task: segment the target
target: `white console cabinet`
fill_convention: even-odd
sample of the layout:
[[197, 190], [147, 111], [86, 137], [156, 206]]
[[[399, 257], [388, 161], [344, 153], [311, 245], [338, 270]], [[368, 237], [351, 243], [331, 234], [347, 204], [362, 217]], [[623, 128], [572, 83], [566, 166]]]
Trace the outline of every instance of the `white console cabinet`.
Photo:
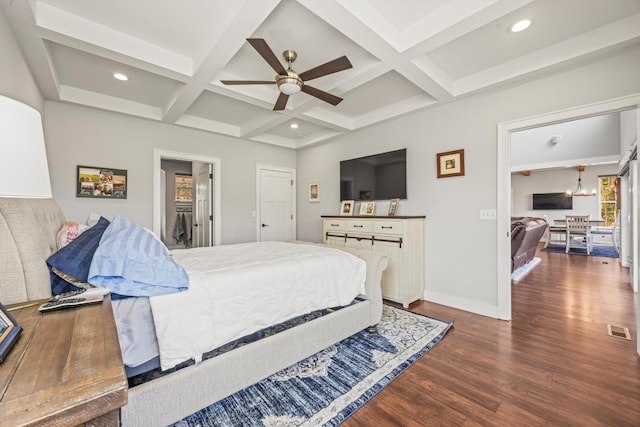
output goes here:
[[382, 283], [382, 292], [383, 298], [400, 303], [406, 308], [412, 302], [422, 299], [424, 283], [423, 270], [423, 243], [424, 216], [373, 216], [323, 216], [323, 235], [324, 243], [329, 246], [362, 248], [384, 253], [388, 259], [388, 266], [383, 274]]

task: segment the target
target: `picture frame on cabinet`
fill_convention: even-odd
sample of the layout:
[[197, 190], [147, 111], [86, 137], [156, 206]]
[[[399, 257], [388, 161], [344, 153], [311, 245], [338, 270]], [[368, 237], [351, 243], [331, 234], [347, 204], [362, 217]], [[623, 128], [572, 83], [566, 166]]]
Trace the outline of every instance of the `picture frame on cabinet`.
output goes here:
[[437, 153], [437, 178], [442, 178], [460, 176], [464, 176], [465, 172], [464, 155], [464, 149], [460, 149], [446, 152]]
[[394, 199], [390, 199], [388, 212], [388, 216], [395, 216], [397, 213], [398, 206], [399, 202], [399, 198], [392, 198]]
[[354, 205], [354, 200], [343, 200], [341, 204], [340, 213], [341, 216], [351, 216], [353, 215]]
[[308, 198], [309, 202], [319, 202], [320, 200], [320, 186], [319, 182], [311, 182], [309, 183], [308, 192]]
[[375, 201], [362, 201], [360, 205], [359, 215], [368, 216], [373, 216], [375, 213]]

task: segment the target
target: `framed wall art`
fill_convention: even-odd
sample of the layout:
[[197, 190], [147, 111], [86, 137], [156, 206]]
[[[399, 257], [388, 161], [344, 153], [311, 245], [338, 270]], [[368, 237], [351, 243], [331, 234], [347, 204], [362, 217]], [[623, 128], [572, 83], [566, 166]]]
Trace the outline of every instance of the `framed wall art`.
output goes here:
[[320, 193], [319, 195], [320, 189], [319, 191], [320, 186], [319, 182], [311, 182], [310, 184], [309, 182], [308, 194], [308, 198], [309, 202], [319, 202], [320, 200]]
[[193, 199], [192, 193], [193, 181], [192, 175], [176, 173], [175, 178], [175, 202], [186, 202], [190, 203]]
[[354, 200], [343, 200], [341, 204], [340, 213], [341, 216], [350, 216], [353, 214], [354, 206]]
[[15, 319], [4, 306], [0, 302], [0, 363], [4, 361], [22, 331], [22, 329]]
[[127, 199], [127, 170], [102, 167], [85, 166], [77, 165], [76, 190], [76, 197], [106, 198], [115, 199]]
[[375, 212], [375, 201], [362, 201], [360, 205], [359, 215], [369, 216], [373, 216]]
[[464, 176], [465, 172], [464, 161], [464, 148], [459, 150], [456, 150], [437, 154], [437, 177], [442, 178], [458, 176]]

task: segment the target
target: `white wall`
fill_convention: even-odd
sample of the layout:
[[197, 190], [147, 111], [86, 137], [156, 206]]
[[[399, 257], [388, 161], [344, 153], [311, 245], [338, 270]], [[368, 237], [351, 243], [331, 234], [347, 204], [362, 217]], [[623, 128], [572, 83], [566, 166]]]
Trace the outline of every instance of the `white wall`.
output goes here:
[[[296, 154], [294, 150], [209, 133], [104, 111], [50, 101], [45, 102], [44, 127], [52, 186], [53, 196], [69, 219], [78, 222], [84, 222], [90, 212], [95, 212], [111, 220], [116, 214], [120, 214], [145, 227], [152, 228], [152, 172], [154, 148], [221, 158], [221, 184], [222, 230], [221, 235], [223, 244], [253, 241], [257, 238], [255, 220], [250, 214], [256, 210], [256, 164], [260, 163], [291, 168], [295, 168]], [[122, 200], [75, 198], [75, 183], [76, 165], [102, 166], [128, 170], [128, 199]]]
[[[573, 167], [562, 169], [531, 171], [531, 176], [524, 176], [518, 173], [513, 173], [511, 177], [512, 195], [512, 216], [536, 216], [540, 217], [547, 215], [549, 220], [558, 219], [563, 219], [566, 214], [590, 214], [593, 220], [600, 219], [599, 196], [573, 197], [573, 210], [532, 210], [532, 193], [563, 193], [567, 190], [575, 190], [577, 185], [578, 171]], [[589, 192], [593, 189], [598, 189], [598, 177], [604, 175], [617, 175], [618, 167], [617, 163], [608, 165], [588, 166], [582, 174], [582, 186]]]
[[42, 113], [44, 102], [43, 98], [33, 78], [15, 38], [13, 33], [2, 11], [0, 9], [0, 94], [15, 99], [33, 107]]
[[628, 110], [620, 112], [620, 153], [622, 155], [634, 145], [637, 141], [638, 136], [636, 132], [637, 126], [638, 114], [637, 110]]
[[[339, 160], [407, 147], [408, 198], [399, 204], [398, 215], [426, 215], [425, 237], [425, 297], [429, 300], [484, 314], [497, 312], [496, 240], [497, 226], [495, 221], [479, 220], [479, 209], [496, 209], [497, 185], [497, 127], [499, 123], [640, 92], [640, 49], [631, 49], [588, 66], [577, 66], [571, 70], [489, 94], [480, 94], [361, 131], [321, 146], [300, 150], [298, 154], [298, 239], [321, 241], [321, 214], [336, 214], [340, 205], [339, 194]], [[466, 176], [440, 179], [436, 178], [436, 153], [464, 148]], [[322, 198], [319, 203], [307, 203], [307, 184], [312, 181], [320, 181]]]

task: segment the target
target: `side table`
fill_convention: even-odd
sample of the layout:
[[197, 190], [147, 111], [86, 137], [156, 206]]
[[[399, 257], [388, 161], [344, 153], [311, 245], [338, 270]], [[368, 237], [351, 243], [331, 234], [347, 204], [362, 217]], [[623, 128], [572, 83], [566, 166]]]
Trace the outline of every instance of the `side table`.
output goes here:
[[50, 312], [43, 314], [36, 309], [43, 301], [32, 304], [17, 304], [8, 307], [23, 329], [21, 336], [0, 366], [0, 425], [12, 426], [33, 425], [87, 425], [96, 426], [119, 425], [119, 408], [127, 404], [128, 387], [109, 296], [102, 303]]

